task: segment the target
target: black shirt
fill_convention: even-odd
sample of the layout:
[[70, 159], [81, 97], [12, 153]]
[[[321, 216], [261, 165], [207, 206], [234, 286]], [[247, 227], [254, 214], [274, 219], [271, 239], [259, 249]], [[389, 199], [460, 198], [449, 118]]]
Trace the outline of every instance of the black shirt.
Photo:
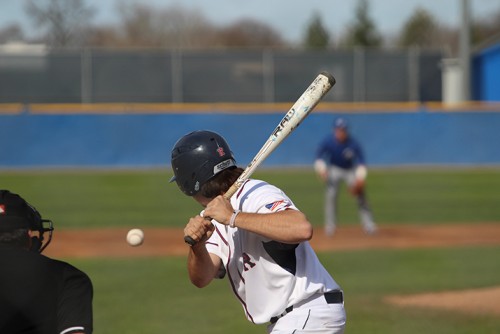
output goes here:
[[61, 333], [68, 334], [81, 332], [89, 334], [93, 331], [92, 307], [93, 289], [91, 281], [87, 275], [68, 263], [48, 258], [40, 254], [26, 250], [9, 248], [0, 246], [0, 333], [13, 334], [21, 333], [26, 334], [52, 334]]

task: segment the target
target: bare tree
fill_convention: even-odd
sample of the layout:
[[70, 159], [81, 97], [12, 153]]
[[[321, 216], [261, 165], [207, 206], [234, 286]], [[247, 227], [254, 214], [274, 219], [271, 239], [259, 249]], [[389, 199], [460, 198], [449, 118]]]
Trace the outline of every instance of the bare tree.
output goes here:
[[[496, 11], [480, 19], [475, 19], [471, 25], [471, 44], [477, 48], [481, 48], [489, 45], [492, 43], [497, 43], [500, 38], [500, 11]], [[446, 48], [449, 56], [458, 56], [459, 50], [460, 31], [459, 27], [454, 27], [440, 26], [438, 35], [440, 46]]]
[[164, 29], [170, 45], [178, 47], [210, 47], [213, 43], [214, 38], [216, 33], [216, 29], [212, 23], [198, 10], [187, 10], [180, 6], [171, 6], [165, 11], [163, 17], [159, 20], [166, 23]]
[[85, 5], [84, 0], [27, 0], [25, 9], [28, 14], [33, 20], [36, 27], [46, 30], [46, 40], [47, 44], [53, 47], [82, 46], [85, 42], [85, 36], [91, 20], [94, 14], [94, 8]]
[[268, 25], [258, 21], [249, 19], [243, 19], [227, 27], [221, 29], [218, 33], [215, 41], [222, 46], [233, 47], [281, 47], [284, 43], [281, 37], [273, 28]]
[[118, 27], [111, 25], [100, 25], [89, 28], [86, 46], [95, 47], [118, 47], [123, 46], [123, 39], [120, 35], [118, 31]]
[[281, 37], [269, 26], [255, 20], [242, 20], [226, 27], [216, 27], [197, 10], [186, 9], [180, 5], [175, 5], [163, 8], [154, 7], [144, 2], [121, 0], [117, 5], [117, 11], [119, 18], [119, 24], [115, 26], [99, 27], [93, 27], [89, 45], [95, 46], [120, 47], [141, 47], [196, 48], [231, 47], [261, 47], [278, 46], [283, 44]]
[[492, 13], [491, 12], [490, 16], [484, 18], [480, 20], [475, 20], [472, 24], [472, 30], [471, 34], [472, 44], [477, 45], [481, 44], [486, 43], [492, 38], [496, 39], [500, 38], [500, 10], [497, 11]]
[[0, 43], [4, 43], [14, 41], [23, 41], [24, 39], [24, 34], [20, 25], [18, 24], [12, 24], [0, 29]]
[[130, 46], [157, 47], [203, 47], [211, 45], [211, 41], [213, 37], [215, 28], [196, 10], [191, 11], [179, 6], [172, 6], [164, 9], [152, 7], [146, 4], [137, 2], [125, 2], [121, 1], [118, 6], [118, 11], [121, 21], [119, 31], [121, 32], [122, 44]]

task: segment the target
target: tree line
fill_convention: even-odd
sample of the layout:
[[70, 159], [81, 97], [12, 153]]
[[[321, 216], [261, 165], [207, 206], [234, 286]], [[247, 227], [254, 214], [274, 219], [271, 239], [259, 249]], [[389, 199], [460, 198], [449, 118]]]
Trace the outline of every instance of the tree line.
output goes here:
[[[0, 28], [0, 43], [16, 40], [32, 43], [43, 43], [52, 48], [84, 47], [185, 48], [284, 48], [297, 47], [284, 39], [281, 34], [269, 25], [254, 19], [243, 19], [226, 26], [219, 26], [208, 20], [199, 10], [186, 8], [178, 5], [161, 8], [152, 7], [145, 2], [120, 0], [116, 7], [118, 20], [114, 23], [96, 25], [91, 23], [97, 11], [83, 0], [25, 0], [24, 8], [31, 21], [40, 33], [39, 37], [27, 39], [19, 23]], [[370, 15], [369, 0], [357, 0], [356, 9], [350, 22], [344, 30], [335, 34], [325, 28], [320, 13], [313, 14], [298, 46], [302, 48], [318, 50], [333, 49], [350, 49], [358, 47], [383, 48], [401, 47], [438, 48], [446, 47], [452, 55], [458, 51], [459, 27], [449, 27], [442, 24], [429, 12], [423, 8], [418, 8], [404, 24], [395, 36], [382, 36]], [[473, 45], [479, 44], [500, 33], [500, 10], [487, 18], [471, 24], [471, 41]]]

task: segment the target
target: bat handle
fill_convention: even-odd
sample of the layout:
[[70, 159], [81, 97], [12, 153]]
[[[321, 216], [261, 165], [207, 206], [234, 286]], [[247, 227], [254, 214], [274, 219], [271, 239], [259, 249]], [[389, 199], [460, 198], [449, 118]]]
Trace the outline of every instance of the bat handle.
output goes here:
[[189, 236], [185, 236], [184, 239], [185, 243], [189, 244], [190, 246], [194, 246], [196, 243], [196, 241], [192, 238]]

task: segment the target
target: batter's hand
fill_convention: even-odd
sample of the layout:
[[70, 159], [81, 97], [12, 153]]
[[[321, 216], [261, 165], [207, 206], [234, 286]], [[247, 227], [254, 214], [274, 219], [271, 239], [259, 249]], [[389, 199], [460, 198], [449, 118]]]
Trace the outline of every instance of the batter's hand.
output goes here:
[[205, 218], [199, 215], [191, 218], [187, 224], [184, 229], [184, 237], [188, 236], [192, 238], [196, 243], [202, 243], [206, 241], [212, 234], [215, 228], [215, 226], [211, 222], [211, 218]]
[[233, 207], [231, 205], [229, 200], [220, 195], [218, 196], [208, 203], [204, 211], [205, 215], [210, 217], [218, 222], [222, 224], [228, 225], [231, 217], [234, 211]]

